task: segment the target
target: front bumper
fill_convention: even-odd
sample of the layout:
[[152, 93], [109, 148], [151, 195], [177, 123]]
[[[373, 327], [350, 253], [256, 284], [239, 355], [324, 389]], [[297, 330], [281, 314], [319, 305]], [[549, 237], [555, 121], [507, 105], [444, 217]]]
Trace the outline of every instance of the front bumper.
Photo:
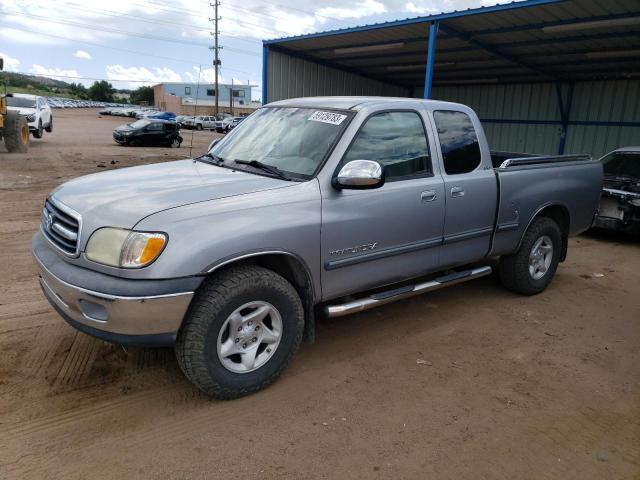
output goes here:
[[41, 233], [36, 233], [32, 243], [32, 252], [39, 270], [40, 284], [45, 296], [60, 315], [76, 329], [113, 343], [128, 345], [160, 346], [173, 344], [195, 291], [202, 281], [202, 277], [190, 277], [183, 279], [159, 280], [135, 280], [119, 278], [82, 268], [66, 262], [51, 249]]

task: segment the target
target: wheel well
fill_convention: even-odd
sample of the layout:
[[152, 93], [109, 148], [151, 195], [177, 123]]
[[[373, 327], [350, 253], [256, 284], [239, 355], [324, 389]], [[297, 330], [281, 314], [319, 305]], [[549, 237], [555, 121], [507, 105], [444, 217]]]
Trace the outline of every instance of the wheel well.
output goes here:
[[570, 228], [570, 216], [566, 207], [559, 205], [552, 205], [542, 209], [536, 216], [541, 216], [552, 219], [560, 228], [562, 235], [562, 245], [560, 259], [562, 263], [566, 258], [568, 246], [568, 239]]
[[314, 289], [310, 273], [301, 260], [291, 255], [282, 253], [265, 253], [242, 259], [228, 263], [213, 271], [208, 275], [214, 275], [229, 268], [239, 266], [257, 265], [271, 270], [284, 278], [292, 284], [298, 293], [302, 301], [305, 312], [304, 340], [312, 344], [315, 338]]

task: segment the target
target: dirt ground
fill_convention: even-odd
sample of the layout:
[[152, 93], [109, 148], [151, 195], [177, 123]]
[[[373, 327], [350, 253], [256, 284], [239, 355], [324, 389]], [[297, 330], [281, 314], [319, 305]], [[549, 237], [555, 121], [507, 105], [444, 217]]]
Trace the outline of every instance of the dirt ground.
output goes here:
[[[111, 129], [125, 119], [98, 117], [94, 111], [55, 111], [55, 132], [32, 142], [28, 155], [0, 154], [0, 479], [127, 479], [300, 478], [539, 479], [640, 479], [640, 242], [616, 235], [594, 232], [571, 240], [568, 259], [547, 291], [535, 297], [521, 297], [505, 291], [490, 277], [349, 317], [319, 323], [316, 345], [304, 345], [283, 377], [264, 392], [230, 402], [211, 401], [194, 389], [183, 377], [170, 349], [122, 349], [77, 332], [54, 313], [40, 292], [29, 250], [46, 193], [61, 182], [85, 173], [187, 157], [191, 134], [187, 132], [181, 149], [119, 147], [111, 140]], [[212, 137], [211, 132], [194, 132], [193, 155], [202, 153]]]

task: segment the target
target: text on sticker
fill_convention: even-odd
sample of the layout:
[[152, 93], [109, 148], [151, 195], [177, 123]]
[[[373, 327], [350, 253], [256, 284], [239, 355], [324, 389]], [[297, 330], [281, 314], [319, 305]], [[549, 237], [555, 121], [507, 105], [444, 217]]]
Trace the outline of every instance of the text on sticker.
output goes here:
[[331, 112], [315, 111], [308, 119], [308, 120], [321, 122], [335, 125], [339, 125], [343, 122], [347, 115], [340, 114]]

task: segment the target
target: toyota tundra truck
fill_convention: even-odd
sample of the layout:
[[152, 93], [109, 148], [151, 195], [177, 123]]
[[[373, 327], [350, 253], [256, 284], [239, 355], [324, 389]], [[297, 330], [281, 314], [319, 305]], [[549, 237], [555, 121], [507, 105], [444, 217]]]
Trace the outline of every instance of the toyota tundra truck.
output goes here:
[[342, 316], [487, 275], [497, 266], [499, 279], [507, 289], [525, 295], [539, 294], [550, 284], [558, 266], [567, 257], [568, 237], [590, 228], [597, 212], [603, 176], [602, 165], [585, 155], [541, 156], [490, 151], [480, 121], [470, 107], [448, 102], [376, 97], [318, 97], [279, 101], [260, 108], [199, 158], [115, 170], [76, 178], [51, 191], [44, 204], [41, 226], [31, 242], [43, 292], [55, 310], [74, 328], [101, 339], [122, 345], [173, 346], [182, 371], [196, 387], [214, 397], [228, 399], [254, 392], [270, 384], [286, 368], [303, 339], [313, 342], [316, 318]]

